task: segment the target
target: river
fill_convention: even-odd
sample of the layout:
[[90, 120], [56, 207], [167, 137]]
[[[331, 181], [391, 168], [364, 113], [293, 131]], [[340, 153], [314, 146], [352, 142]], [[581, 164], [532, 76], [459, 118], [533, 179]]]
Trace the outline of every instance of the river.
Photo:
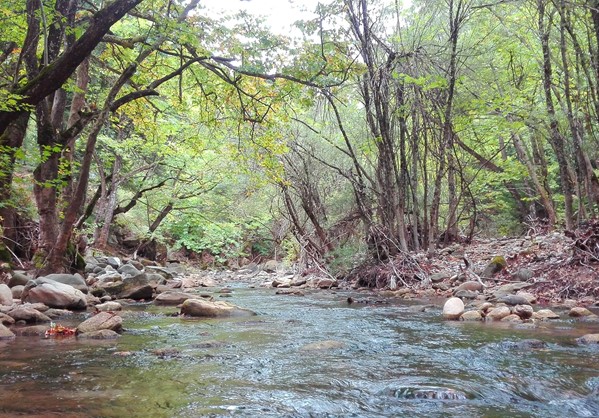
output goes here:
[[[203, 320], [175, 318], [176, 308], [156, 307], [150, 304], [132, 305], [124, 315], [125, 333], [116, 341], [95, 341], [22, 337], [9, 342], [0, 342], [0, 416], [77, 417], [483, 417], [599, 417], [599, 348], [576, 346], [575, 337], [599, 331], [599, 324], [584, 324], [567, 321], [537, 324], [534, 328], [514, 325], [442, 321], [440, 308], [430, 308], [422, 312], [417, 303], [371, 297], [371, 303], [347, 303], [348, 292], [316, 292], [303, 297], [275, 295], [273, 289], [254, 289], [238, 286], [227, 301], [258, 312], [257, 317]], [[521, 341], [533, 338], [547, 343], [540, 348], [524, 347]], [[309, 344], [334, 340], [330, 349], [310, 349]], [[363, 294], [352, 294], [356, 300], [369, 298]]]

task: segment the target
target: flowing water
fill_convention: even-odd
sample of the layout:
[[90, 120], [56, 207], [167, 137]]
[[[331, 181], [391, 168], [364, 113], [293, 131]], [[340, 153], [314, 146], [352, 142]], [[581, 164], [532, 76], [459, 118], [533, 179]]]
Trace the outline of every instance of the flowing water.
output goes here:
[[[221, 320], [182, 319], [168, 315], [177, 309], [140, 305], [124, 315], [125, 334], [116, 341], [88, 341], [69, 338], [59, 340], [25, 336], [0, 344], [0, 416], [79, 417], [199, 417], [204, 416], [281, 417], [599, 417], [599, 349], [575, 346], [574, 339], [586, 333], [599, 332], [599, 325], [587, 325], [566, 321], [538, 324], [534, 329], [502, 324], [443, 322], [439, 307], [422, 312], [406, 301], [347, 305], [348, 293], [315, 293], [304, 297], [274, 295], [274, 290], [236, 288], [229, 301], [257, 312], [259, 316]], [[524, 347], [521, 341], [532, 338], [546, 342], [542, 348]], [[328, 349], [314, 349], [313, 344], [330, 340]]]

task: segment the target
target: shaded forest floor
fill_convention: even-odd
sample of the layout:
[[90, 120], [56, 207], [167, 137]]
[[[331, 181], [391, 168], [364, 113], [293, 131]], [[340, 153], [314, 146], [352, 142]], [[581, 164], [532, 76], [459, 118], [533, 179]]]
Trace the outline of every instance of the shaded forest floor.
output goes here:
[[[346, 283], [354, 283], [354, 287], [360, 287], [410, 289], [415, 296], [450, 296], [455, 285], [465, 281], [481, 281], [487, 290], [511, 283], [527, 283], [526, 291], [535, 294], [540, 303], [560, 303], [570, 299], [575, 299], [584, 304], [591, 304], [599, 300], [599, 220], [583, 226], [574, 232], [559, 232], [514, 238], [476, 240], [469, 244], [455, 244], [428, 254], [400, 254], [383, 263], [368, 263], [356, 268], [345, 277]], [[503, 257], [506, 266], [493, 275], [485, 274], [485, 270], [496, 257]]]

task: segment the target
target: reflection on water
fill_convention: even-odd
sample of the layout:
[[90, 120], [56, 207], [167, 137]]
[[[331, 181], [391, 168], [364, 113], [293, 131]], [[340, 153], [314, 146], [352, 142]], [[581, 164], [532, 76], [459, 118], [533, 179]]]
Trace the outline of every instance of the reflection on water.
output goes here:
[[[276, 296], [272, 290], [239, 289], [234, 292], [231, 302], [258, 311], [259, 317], [224, 320], [190, 320], [169, 316], [175, 309], [144, 305], [125, 315], [126, 333], [117, 341], [44, 340], [37, 337], [23, 337], [0, 345], [0, 416], [81, 417], [187, 417], [210, 416], [269, 417], [443, 417], [599, 417], [599, 350], [573, 345], [574, 337], [599, 330], [592, 325], [563, 322], [556, 324], [542, 323], [533, 330], [495, 324], [442, 322], [439, 308], [419, 313], [404, 302], [376, 305], [346, 304], [347, 294], [316, 293], [306, 297]], [[331, 348], [301, 350], [309, 344], [332, 341]], [[532, 337], [542, 341], [529, 344], [521, 342]]]

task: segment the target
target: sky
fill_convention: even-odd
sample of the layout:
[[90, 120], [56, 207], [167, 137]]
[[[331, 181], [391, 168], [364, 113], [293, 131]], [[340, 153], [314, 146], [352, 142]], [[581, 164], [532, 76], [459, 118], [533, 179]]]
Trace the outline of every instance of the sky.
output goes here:
[[[285, 34], [291, 30], [292, 23], [300, 19], [307, 19], [314, 16], [311, 12], [315, 10], [319, 0], [203, 0], [199, 3], [217, 16], [221, 14], [233, 14], [241, 10], [245, 10], [249, 13], [266, 17], [266, 22], [270, 25], [274, 32]], [[326, 1], [320, 0], [322, 2], [326, 3]]]

